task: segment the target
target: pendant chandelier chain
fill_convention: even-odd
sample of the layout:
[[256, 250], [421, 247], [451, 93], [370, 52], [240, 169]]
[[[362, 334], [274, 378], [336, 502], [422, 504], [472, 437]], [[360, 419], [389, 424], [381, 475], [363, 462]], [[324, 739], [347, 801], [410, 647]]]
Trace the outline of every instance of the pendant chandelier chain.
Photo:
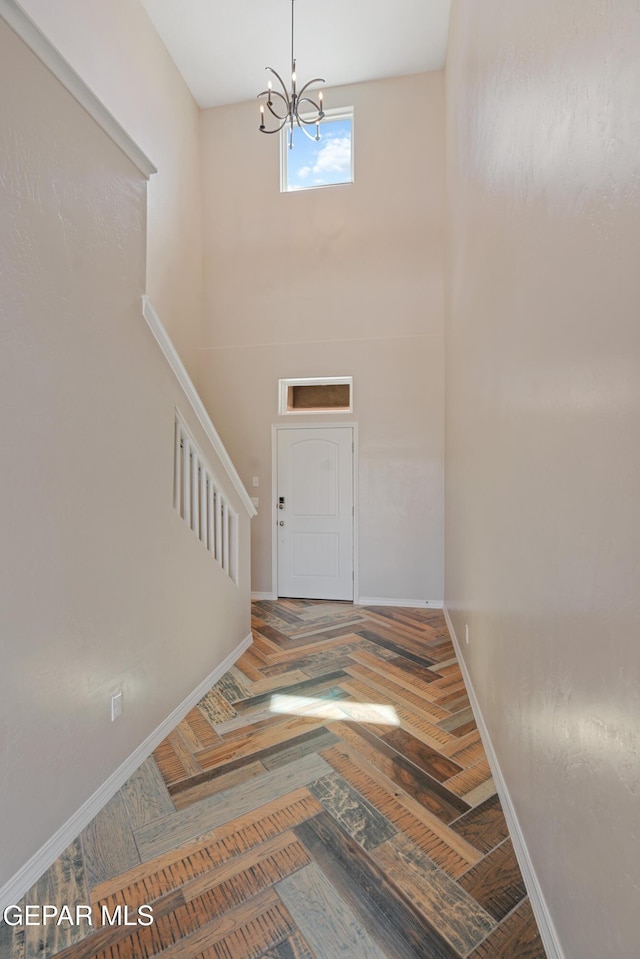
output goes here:
[[292, 73], [295, 73], [294, 43], [294, 20], [295, 0], [291, 0], [291, 65]]

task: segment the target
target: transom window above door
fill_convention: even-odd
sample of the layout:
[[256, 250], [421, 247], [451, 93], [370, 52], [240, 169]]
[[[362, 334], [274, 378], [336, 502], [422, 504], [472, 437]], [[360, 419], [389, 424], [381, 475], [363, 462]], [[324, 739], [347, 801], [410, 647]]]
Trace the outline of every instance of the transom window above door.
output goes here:
[[344, 413], [353, 411], [353, 378], [350, 376], [323, 378], [325, 377], [279, 379], [279, 415], [307, 413]]

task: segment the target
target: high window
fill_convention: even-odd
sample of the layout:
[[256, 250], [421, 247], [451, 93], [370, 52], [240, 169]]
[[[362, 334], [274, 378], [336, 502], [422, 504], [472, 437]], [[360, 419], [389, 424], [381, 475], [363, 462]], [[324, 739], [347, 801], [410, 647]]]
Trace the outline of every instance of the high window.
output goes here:
[[[320, 141], [310, 140], [298, 127], [294, 131], [294, 149], [288, 148], [288, 131], [285, 127], [280, 135], [281, 177], [281, 192], [288, 192], [312, 189], [340, 184], [354, 183], [353, 121], [353, 107], [327, 111], [325, 117], [319, 125]], [[314, 135], [316, 126], [305, 127], [307, 132]]]

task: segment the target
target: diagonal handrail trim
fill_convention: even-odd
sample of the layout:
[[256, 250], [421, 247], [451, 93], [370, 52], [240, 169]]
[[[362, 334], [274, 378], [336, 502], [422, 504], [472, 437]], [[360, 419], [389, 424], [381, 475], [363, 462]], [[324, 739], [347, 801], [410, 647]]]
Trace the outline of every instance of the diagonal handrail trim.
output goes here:
[[167, 332], [147, 295], [142, 296], [142, 312], [147, 323], [184, 392], [196, 416], [250, 517], [257, 515], [257, 511], [219, 435], [214, 426], [208, 413]]
[[5, 21], [103, 130], [120, 148], [147, 179], [158, 171], [143, 151], [52, 43], [16, 0], [0, 0], [0, 18]]

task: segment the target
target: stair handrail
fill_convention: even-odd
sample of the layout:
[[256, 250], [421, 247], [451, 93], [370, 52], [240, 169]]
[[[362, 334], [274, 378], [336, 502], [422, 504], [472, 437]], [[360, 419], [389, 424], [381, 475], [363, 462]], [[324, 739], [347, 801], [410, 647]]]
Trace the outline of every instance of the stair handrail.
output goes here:
[[142, 295], [142, 312], [147, 323], [184, 392], [186, 397], [248, 514], [251, 517], [257, 515], [257, 511], [193, 383], [171, 339], [152, 304], [148, 295]]

